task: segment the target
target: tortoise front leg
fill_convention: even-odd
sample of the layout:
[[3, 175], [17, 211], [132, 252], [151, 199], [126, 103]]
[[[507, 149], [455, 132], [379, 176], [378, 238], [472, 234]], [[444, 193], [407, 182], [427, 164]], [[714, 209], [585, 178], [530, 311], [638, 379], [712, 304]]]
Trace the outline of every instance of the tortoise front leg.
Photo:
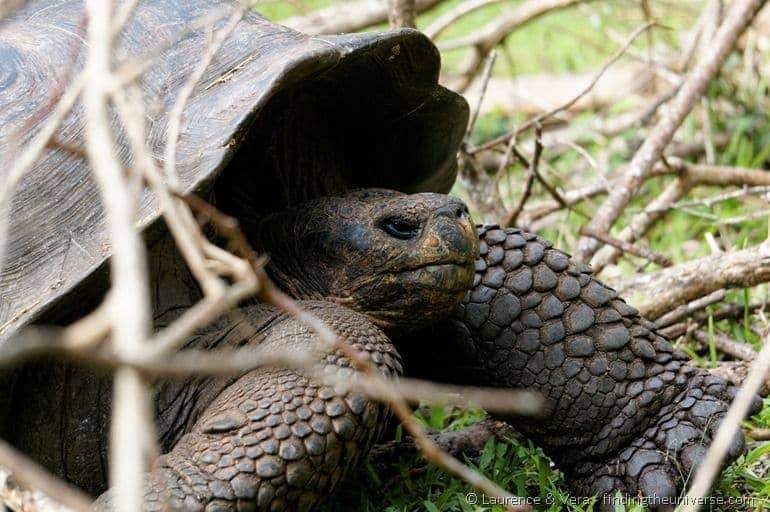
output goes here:
[[244, 377], [225, 390], [203, 414], [190, 433], [182, 437], [173, 450], [156, 461], [149, 477], [148, 510], [160, 510], [164, 502], [170, 510], [242, 511], [247, 510], [310, 510], [336, 488], [370, 446], [385, 412], [381, 406], [369, 402], [359, 395], [338, 396], [331, 387], [320, 385], [294, 370], [257, 371]]
[[[536, 440], [567, 474], [576, 490], [584, 494], [612, 494], [616, 491], [663, 498], [677, 495], [682, 483], [701, 459], [734, 394], [729, 384], [694, 366], [613, 290], [592, 278], [590, 267], [571, 261], [569, 256], [552, 248], [550, 243], [518, 229], [478, 228], [481, 244], [474, 285], [452, 318], [437, 327], [431, 338], [443, 348], [432, 354], [456, 354], [447, 364], [448, 373], [469, 383], [505, 387], [532, 388], [541, 392], [546, 402], [542, 419], [516, 422], [517, 429]], [[729, 453], [734, 459], [743, 449], [743, 436], [735, 437]], [[411, 354], [405, 352], [406, 362], [411, 363]]]
[[[256, 511], [311, 510], [334, 491], [366, 453], [381, 431], [389, 413], [387, 408], [354, 392], [343, 394], [298, 370], [261, 368], [246, 374], [224, 389], [203, 411], [185, 435], [178, 440], [171, 451], [156, 459], [148, 478], [145, 509], [149, 511]], [[304, 303], [305, 308], [322, 319], [389, 377], [401, 372], [399, 356], [385, 335], [360, 315], [337, 305], [321, 303]], [[284, 317], [272, 321], [260, 343], [281, 349], [300, 348], [319, 354], [319, 366], [325, 375], [337, 375], [348, 380], [354, 376], [349, 360], [339, 353], [319, 350], [315, 334], [295, 319]], [[109, 507], [109, 493], [98, 500], [104, 509]]]

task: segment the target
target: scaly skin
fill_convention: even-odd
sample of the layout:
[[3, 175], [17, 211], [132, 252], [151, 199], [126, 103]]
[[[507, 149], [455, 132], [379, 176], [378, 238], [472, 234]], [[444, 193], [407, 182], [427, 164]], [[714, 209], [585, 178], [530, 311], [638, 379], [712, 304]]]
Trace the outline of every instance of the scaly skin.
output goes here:
[[[693, 366], [685, 355], [678, 351], [613, 290], [593, 279], [589, 266], [571, 261], [568, 255], [551, 247], [551, 243], [515, 228], [502, 229], [492, 226], [478, 228], [481, 244], [474, 285], [453, 316], [434, 329], [433, 341], [442, 345], [440, 353], [457, 355], [444, 371], [469, 383], [505, 387], [524, 387], [540, 391], [545, 399], [544, 415], [538, 420], [513, 421], [517, 428], [537, 442], [567, 474], [575, 491], [583, 495], [609, 495], [619, 491], [628, 495], [664, 498], [676, 496], [692, 469], [697, 466], [734, 396], [734, 389], [723, 380]], [[729, 457], [731, 461], [743, 450], [743, 435], [737, 435], [731, 443]], [[412, 355], [404, 350], [409, 366], [413, 366]], [[612, 511], [612, 503], [604, 503]]]
[[[693, 467], [697, 465], [727, 409], [734, 392], [726, 382], [695, 367], [615, 292], [591, 277], [590, 267], [571, 261], [568, 255], [552, 248], [550, 243], [515, 228], [479, 227], [480, 244], [473, 282], [456, 312], [427, 331], [407, 332], [420, 320], [440, 318], [448, 301], [436, 302], [434, 289], [417, 289], [416, 283], [442, 283], [443, 279], [411, 278], [408, 273], [377, 274], [381, 263], [410, 261], [401, 268], [436, 260], [437, 248], [446, 247], [441, 261], [460, 261], [469, 244], [460, 237], [464, 220], [459, 205], [436, 194], [407, 195], [376, 190], [319, 199], [265, 219], [253, 234], [256, 245], [274, 257], [268, 270], [287, 291], [300, 299], [334, 294], [387, 330], [404, 354], [408, 373], [442, 377], [477, 385], [534, 388], [546, 397], [542, 418], [514, 422], [518, 429], [538, 442], [568, 475], [575, 490], [582, 495], [625, 493], [662, 499], [676, 496]], [[396, 240], [384, 233], [381, 220], [401, 216], [411, 219], [415, 235]], [[729, 448], [732, 459], [742, 450], [743, 439], [737, 435]], [[431, 303], [436, 304], [430, 318], [424, 313]], [[451, 285], [461, 282], [459, 271]], [[361, 280], [376, 285], [359, 286]]]
[[[148, 477], [148, 489], [145, 499], [145, 510], [199, 511], [310, 510], [335, 490], [378, 437], [388, 415], [387, 408], [356, 393], [339, 393], [302, 370], [260, 368], [244, 375], [228, 386], [205, 408], [187, 433], [178, 440], [171, 451], [156, 460]], [[305, 302], [302, 307], [325, 322], [373, 363], [387, 378], [401, 373], [400, 356], [384, 333], [359, 314], [341, 306], [322, 302]], [[349, 360], [338, 352], [319, 351], [316, 334], [291, 317], [279, 315], [248, 342], [278, 349], [310, 350], [322, 360], [321, 372], [349, 379], [354, 375]], [[240, 309], [241, 315], [263, 317], [276, 311], [263, 305]], [[99, 499], [100, 508], [109, 508], [110, 497], [109, 492]]]

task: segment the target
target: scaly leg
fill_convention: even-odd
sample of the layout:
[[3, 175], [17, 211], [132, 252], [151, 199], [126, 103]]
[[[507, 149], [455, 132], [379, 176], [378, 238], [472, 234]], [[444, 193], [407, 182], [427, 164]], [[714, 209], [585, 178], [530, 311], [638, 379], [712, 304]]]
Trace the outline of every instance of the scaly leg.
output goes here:
[[[201, 511], [310, 510], [329, 495], [350, 472], [378, 436], [388, 414], [387, 409], [355, 392], [341, 394], [300, 370], [260, 368], [245, 374], [219, 394], [169, 452], [156, 460], [149, 475], [145, 510]], [[399, 356], [384, 333], [360, 315], [335, 304], [306, 302], [303, 306], [329, 324], [336, 332], [369, 358], [388, 377], [401, 372]], [[260, 343], [282, 349], [306, 349], [319, 354], [322, 372], [350, 378], [354, 375], [349, 360], [339, 353], [319, 350], [315, 334], [292, 317], [280, 316], [263, 331]], [[108, 494], [99, 499], [102, 506], [109, 506], [110, 498]]]
[[[690, 364], [687, 357], [678, 351], [614, 291], [592, 278], [590, 267], [571, 261], [568, 255], [551, 247], [551, 243], [515, 228], [501, 229], [494, 226], [478, 228], [481, 244], [474, 285], [452, 318], [436, 327], [431, 335], [433, 345], [441, 342], [441, 350], [432, 350], [433, 357], [442, 354], [454, 354], [443, 373], [476, 385], [533, 388], [543, 394], [546, 408], [540, 420], [513, 421], [518, 430], [536, 440], [567, 474], [576, 491], [585, 495], [622, 493], [662, 498], [676, 496], [684, 481], [700, 461], [735, 393], [728, 383]], [[743, 450], [743, 437], [737, 435], [730, 448], [731, 461]], [[408, 346], [403, 349], [408, 370], [414, 366]]]

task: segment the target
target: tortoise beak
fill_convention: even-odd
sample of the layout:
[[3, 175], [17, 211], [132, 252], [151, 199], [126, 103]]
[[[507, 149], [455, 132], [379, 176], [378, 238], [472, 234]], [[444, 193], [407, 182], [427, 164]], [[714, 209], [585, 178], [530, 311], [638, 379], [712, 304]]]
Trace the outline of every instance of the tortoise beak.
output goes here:
[[438, 263], [452, 263], [464, 266], [472, 266], [478, 255], [478, 238], [467, 207], [464, 202], [457, 198], [447, 196], [443, 196], [444, 201], [435, 209], [424, 234], [424, 248], [429, 258]]

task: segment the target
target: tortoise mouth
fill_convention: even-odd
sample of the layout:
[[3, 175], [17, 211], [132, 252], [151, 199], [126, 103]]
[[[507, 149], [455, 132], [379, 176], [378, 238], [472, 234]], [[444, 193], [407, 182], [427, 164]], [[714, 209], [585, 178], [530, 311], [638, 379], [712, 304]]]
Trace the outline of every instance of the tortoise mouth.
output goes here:
[[392, 272], [394, 273], [407, 272], [419, 270], [423, 270], [438, 269], [446, 267], [465, 268], [473, 265], [473, 261], [458, 258], [444, 261], [430, 262], [408, 267]]
[[471, 287], [474, 271], [473, 264], [466, 261], [458, 262], [454, 261], [446, 262], [432, 262], [411, 268], [393, 272], [399, 279], [415, 286], [428, 288], [450, 292], [466, 291]]

